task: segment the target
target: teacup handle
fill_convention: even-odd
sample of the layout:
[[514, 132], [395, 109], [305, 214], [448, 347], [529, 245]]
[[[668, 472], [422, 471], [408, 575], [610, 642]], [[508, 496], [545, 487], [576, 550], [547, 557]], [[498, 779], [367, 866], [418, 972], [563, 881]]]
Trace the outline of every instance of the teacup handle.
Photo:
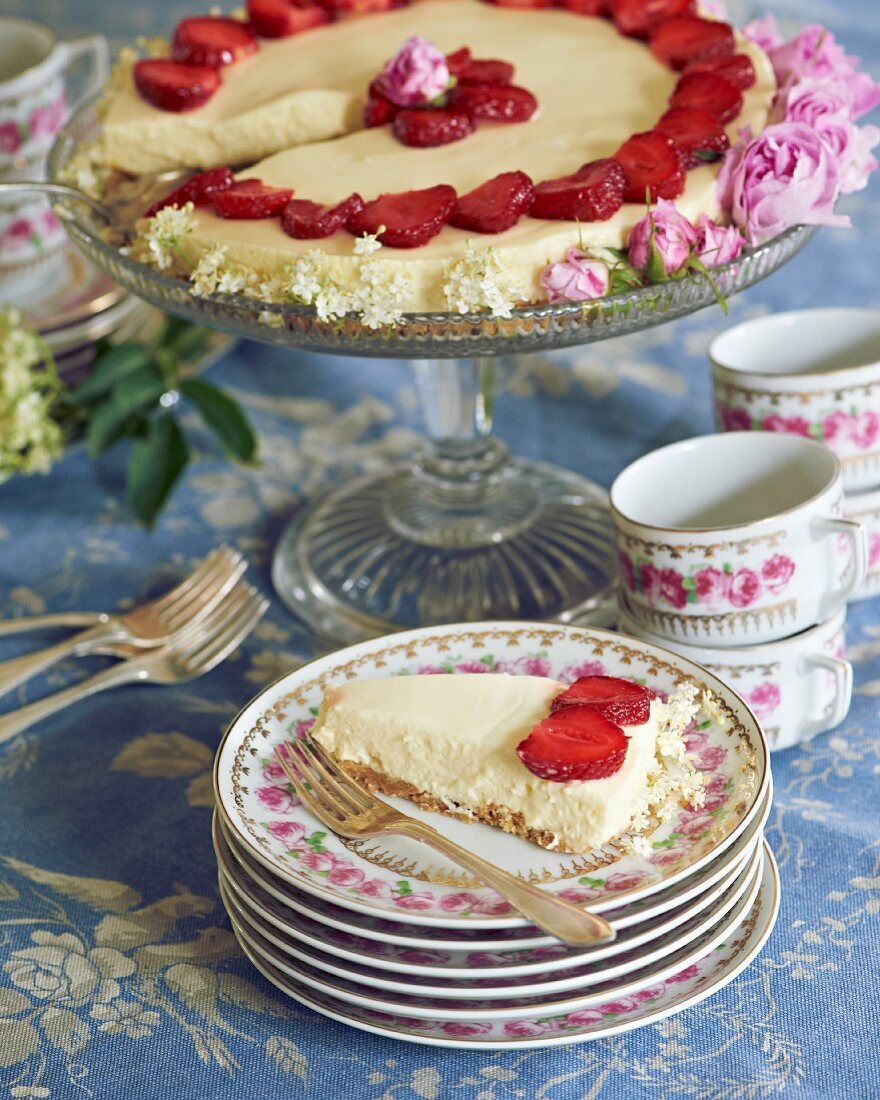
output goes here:
[[808, 654], [803, 657], [803, 670], [807, 673], [822, 670], [831, 672], [835, 678], [835, 696], [831, 713], [820, 718], [807, 721], [803, 724], [800, 742], [809, 741], [818, 734], [834, 728], [842, 722], [848, 713], [851, 704], [853, 685], [853, 672], [851, 663], [841, 658], [817, 654]]
[[826, 593], [820, 604], [820, 618], [823, 620], [830, 617], [843, 607], [849, 598], [865, 581], [868, 568], [868, 551], [867, 532], [863, 525], [853, 520], [834, 517], [828, 517], [819, 521], [819, 526], [823, 534], [842, 534], [850, 540], [852, 547], [852, 574], [849, 581], [839, 588]]
[[88, 64], [89, 72], [84, 90], [76, 100], [68, 105], [68, 111], [73, 112], [81, 102], [96, 92], [105, 84], [109, 74], [109, 47], [106, 39], [100, 35], [92, 35], [61, 43], [60, 47], [64, 54], [64, 67], [65, 71], [81, 59], [85, 59]]

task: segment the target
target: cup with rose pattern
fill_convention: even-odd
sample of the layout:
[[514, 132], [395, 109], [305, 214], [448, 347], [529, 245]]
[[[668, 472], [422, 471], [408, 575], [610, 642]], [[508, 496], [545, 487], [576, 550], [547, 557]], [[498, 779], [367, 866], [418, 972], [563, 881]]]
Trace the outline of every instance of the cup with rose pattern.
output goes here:
[[641, 627], [664, 639], [725, 647], [771, 642], [795, 634], [833, 617], [864, 582], [868, 562], [864, 527], [844, 517], [840, 465], [834, 453], [815, 441], [783, 433], [734, 432], [693, 438], [658, 449], [635, 461], [618, 476], [611, 487], [611, 508], [620, 565], [621, 584], [631, 616]]
[[719, 335], [710, 346], [716, 421], [719, 431], [755, 430], [793, 433], [820, 441], [834, 451], [841, 463], [845, 491], [860, 491], [880, 485], [880, 313], [877, 309], [827, 308], [781, 313], [744, 322]]
[[845, 659], [845, 610], [841, 609], [827, 621], [787, 638], [758, 645], [720, 648], [701, 646], [660, 638], [644, 628], [629, 612], [625, 594], [619, 593], [618, 627], [623, 632], [666, 647], [709, 670], [721, 679], [747, 703], [762, 727], [772, 751], [779, 751], [806, 741], [839, 725], [847, 715], [851, 703], [853, 679], [852, 666]]
[[[90, 36], [62, 43], [51, 28], [31, 20], [12, 16], [0, 16], [0, 181], [45, 179], [47, 154], [74, 104], [70, 102], [69, 87], [75, 68], [84, 67], [87, 75], [79, 81], [77, 101], [97, 91], [106, 80], [109, 66], [107, 41], [101, 36]], [[29, 194], [0, 200], [0, 269], [18, 270], [54, 251], [67, 238], [46, 201]]]
[[865, 527], [868, 543], [868, 573], [864, 583], [851, 599], [863, 599], [880, 594], [880, 487], [867, 492], [845, 493], [845, 514]]

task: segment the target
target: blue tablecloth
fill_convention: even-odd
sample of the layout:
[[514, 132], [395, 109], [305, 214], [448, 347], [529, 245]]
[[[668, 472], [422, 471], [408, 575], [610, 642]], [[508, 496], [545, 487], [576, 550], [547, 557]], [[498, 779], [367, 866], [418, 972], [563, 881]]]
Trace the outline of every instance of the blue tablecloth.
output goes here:
[[[725, 991], [674, 1018], [616, 1038], [549, 1051], [497, 1053], [443, 1051], [385, 1040], [334, 1023], [286, 1001], [256, 974], [237, 949], [218, 899], [210, 837], [210, 765], [223, 726], [258, 688], [317, 649], [315, 642], [275, 599], [267, 618], [238, 654], [213, 674], [179, 689], [133, 687], [95, 698], [49, 720], [0, 753], [0, 1094], [18, 1097], [169, 1097], [421, 1100], [753, 1100], [778, 1094], [797, 1100], [852, 1100], [880, 1095], [877, 963], [880, 934], [880, 625], [876, 600], [851, 607], [848, 653], [855, 665], [856, 693], [850, 716], [838, 731], [775, 758], [776, 795], [768, 832], [781, 868], [783, 899], [778, 926], [759, 960]], [[0, 486], [0, 615], [112, 606], [159, 589], [213, 545], [229, 541], [250, 557], [252, 579], [270, 595], [269, 563], [273, 546], [294, 505], [315, 487], [409, 451], [417, 433], [412, 379], [404, 363], [334, 359], [243, 343], [212, 370], [212, 378], [237, 392], [259, 429], [264, 465], [255, 471], [229, 467], [204, 436], [185, 483], [152, 535], [132, 524], [121, 503], [122, 458], [112, 454], [94, 467], [81, 450], [72, 450], [50, 475]], [[661, 444], [712, 429], [706, 345], [727, 324], [770, 311], [818, 305], [877, 305], [880, 300], [880, 180], [845, 203], [857, 229], [823, 232], [787, 267], [731, 304], [729, 319], [714, 308], [652, 332], [518, 363], [498, 404], [498, 431], [519, 452], [573, 468], [607, 484], [629, 460]], [[191, 8], [175, 0], [107, 5], [96, 0], [1, 0], [0, 11], [42, 18], [66, 37], [99, 29], [118, 45], [135, 34], [165, 32]], [[775, 9], [786, 25], [822, 20], [880, 76], [880, 29], [875, 0], [779, 0]], [[83, 665], [69, 662], [47, 678], [52, 687], [85, 675]], [[0, 645], [0, 659], [22, 652], [22, 642]]]

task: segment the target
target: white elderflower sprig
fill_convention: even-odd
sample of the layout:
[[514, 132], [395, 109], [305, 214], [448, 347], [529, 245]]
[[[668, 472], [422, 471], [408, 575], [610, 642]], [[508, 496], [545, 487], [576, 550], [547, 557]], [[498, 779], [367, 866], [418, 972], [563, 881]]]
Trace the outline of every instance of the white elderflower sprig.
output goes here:
[[510, 318], [517, 295], [509, 273], [494, 250], [489, 248], [478, 251], [468, 241], [465, 256], [448, 267], [443, 288], [447, 303], [452, 310], [463, 314], [482, 311], [488, 311], [502, 318]]
[[196, 227], [193, 202], [188, 202], [182, 207], [171, 205], [164, 207], [147, 220], [136, 243], [137, 257], [154, 266], [161, 271], [168, 270], [172, 265], [182, 242]]
[[409, 287], [409, 281], [401, 271], [389, 274], [389, 267], [376, 260], [367, 259], [361, 262], [359, 270], [360, 285], [351, 297], [349, 309], [360, 314], [361, 322], [372, 330], [399, 323], [403, 315], [402, 307]]
[[63, 450], [63, 439], [61, 429], [51, 416], [51, 407], [59, 386], [51, 353], [36, 333], [26, 326], [21, 312], [13, 306], [0, 306], [0, 483], [16, 473], [30, 474], [47, 472]]
[[105, 192], [110, 173], [101, 140], [97, 139], [81, 148], [64, 167], [59, 174], [61, 181], [76, 188], [95, 199], [101, 199]]
[[382, 248], [382, 244], [378, 239], [379, 234], [383, 232], [385, 227], [381, 225], [375, 234], [369, 234], [365, 233], [361, 236], [355, 239], [354, 246], [354, 255], [368, 256]]
[[227, 246], [217, 245], [205, 252], [190, 275], [191, 291], [197, 298], [215, 293], [226, 294], [247, 293], [257, 283], [257, 277], [253, 272], [239, 264], [226, 262]]

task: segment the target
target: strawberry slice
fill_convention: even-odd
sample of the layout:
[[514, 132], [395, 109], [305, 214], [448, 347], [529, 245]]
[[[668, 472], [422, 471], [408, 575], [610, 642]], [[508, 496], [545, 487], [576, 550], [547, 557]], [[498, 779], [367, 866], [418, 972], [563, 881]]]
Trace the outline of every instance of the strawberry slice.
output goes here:
[[403, 248], [421, 247], [438, 234], [448, 221], [455, 207], [456, 195], [455, 189], [447, 185], [437, 185], [430, 188], [399, 193], [387, 193], [368, 203], [347, 221], [347, 229], [356, 236], [377, 234], [379, 241], [390, 247]]
[[257, 52], [258, 43], [251, 29], [245, 24], [235, 19], [219, 17], [192, 17], [181, 20], [174, 32], [171, 42], [171, 57], [180, 62], [216, 68], [233, 63]]
[[361, 15], [382, 12], [406, 5], [410, 0], [317, 0], [333, 14], [344, 14]]
[[535, 197], [530, 210], [531, 217], [553, 220], [568, 220], [585, 222], [604, 221], [611, 217], [623, 204], [626, 185], [626, 176], [620, 164], [612, 158], [603, 158], [584, 165], [575, 173], [568, 176], [541, 182], [535, 187]]
[[727, 134], [717, 119], [707, 111], [697, 107], [674, 107], [663, 114], [654, 129], [670, 137], [683, 156], [684, 167], [688, 169], [717, 160], [726, 152], [730, 144]]
[[690, 75], [694, 73], [714, 73], [723, 77], [742, 91], [746, 90], [754, 85], [757, 79], [756, 73], [751, 59], [746, 54], [733, 54], [708, 60], [693, 62], [684, 69], [684, 75]]
[[669, 100], [670, 107], [699, 107], [710, 113], [721, 123], [728, 123], [739, 114], [743, 104], [743, 97], [741, 91], [727, 79], [717, 74], [709, 73], [691, 73], [680, 78]]
[[364, 124], [368, 128], [384, 125], [392, 121], [399, 109], [397, 105], [387, 98], [381, 89], [378, 78], [371, 82], [364, 108]]
[[534, 187], [530, 178], [522, 171], [511, 171], [497, 176], [459, 198], [449, 223], [457, 227], [482, 233], [500, 233], [514, 226], [523, 215], [527, 213], [534, 197]]
[[329, 22], [332, 16], [323, 6], [310, 0], [247, 0], [247, 10], [251, 26], [258, 35], [270, 38], [288, 37]]
[[673, 199], [681, 195], [685, 184], [685, 172], [682, 156], [670, 138], [654, 130], [633, 135], [613, 155], [623, 169], [626, 179], [624, 201], [642, 204], [646, 203], [646, 195], [653, 202], [660, 198]]
[[472, 118], [498, 122], [525, 122], [537, 111], [537, 101], [532, 93], [524, 88], [514, 85], [487, 84], [485, 85], [459, 85], [452, 89], [449, 98], [449, 106], [466, 113]]
[[620, 727], [606, 718], [594, 706], [571, 706], [551, 715], [537, 724], [526, 739], [517, 746], [516, 752], [525, 767], [539, 778], [557, 782], [606, 778], [619, 770], [625, 759], [629, 739]]
[[692, 15], [683, 15], [664, 20], [649, 32], [649, 46], [654, 55], [674, 70], [681, 70], [691, 63], [729, 55], [734, 52], [735, 40], [732, 27], [727, 23], [705, 19]]
[[608, 720], [620, 726], [642, 725], [649, 720], [651, 700], [656, 696], [651, 690], [635, 682], [616, 677], [598, 675], [581, 677], [552, 701], [551, 714], [571, 706], [593, 706]]
[[230, 188], [219, 192], [214, 196], [213, 203], [215, 211], [219, 216], [227, 219], [254, 220], [278, 216], [290, 200], [293, 194], [292, 189], [282, 189], [269, 186], [256, 179], [237, 180]]
[[463, 47], [445, 56], [448, 70], [451, 76], [458, 77], [460, 73], [467, 65], [471, 59], [471, 50], [467, 47]]
[[503, 85], [511, 84], [514, 74], [514, 66], [505, 61], [490, 59], [475, 59], [467, 62], [457, 75], [458, 83], [469, 85], [484, 85], [488, 84]]
[[696, 0], [610, 0], [611, 17], [621, 34], [639, 38], [646, 38], [651, 30], [662, 21], [672, 17], [693, 13], [696, 9]]
[[611, 4], [611, 0], [559, 0], [558, 6], [575, 13], [587, 16], [604, 17], [610, 15]]
[[503, 7], [523, 9], [528, 10], [532, 9], [536, 10], [554, 6], [555, 0], [488, 0], [492, 3]]
[[284, 231], [294, 239], [317, 239], [327, 237], [344, 228], [348, 220], [363, 209], [364, 203], [360, 195], [354, 193], [336, 205], [326, 205], [305, 200], [291, 200], [284, 207], [281, 214], [281, 224]]
[[225, 167], [216, 167], [195, 175], [183, 184], [156, 202], [144, 212], [144, 217], [151, 217], [164, 207], [174, 205], [181, 207], [192, 201], [196, 207], [211, 204], [216, 193], [227, 189], [234, 184], [235, 180], [231, 170]]
[[217, 91], [222, 83], [218, 70], [204, 66], [186, 65], [173, 60], [161, 59], [143, 59], [134, 63], [133, 78], [138, 91], [145, 100], [158, 109], [174, 112], [182, 112], [196, 109], [208, 101]]
[[472, 133], [474, 129], [474, 122], [466, 112], [441, 108], [402, 109], [395, 115], [392, 125], [394, 134], [402, 144], [414, 147], [435, 147], [458, 141]]

